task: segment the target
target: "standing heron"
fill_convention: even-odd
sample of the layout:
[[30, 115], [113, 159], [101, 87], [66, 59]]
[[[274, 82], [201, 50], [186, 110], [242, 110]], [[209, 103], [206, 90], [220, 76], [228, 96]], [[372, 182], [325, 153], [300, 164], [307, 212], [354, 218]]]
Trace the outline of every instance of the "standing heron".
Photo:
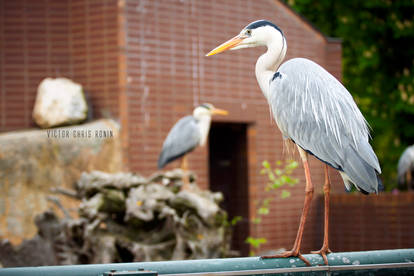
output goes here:
[[401, 187], [402, 186], [406, 185], [408, 190], [412, 190], [414, 187], [414, 145], [411, 146], [407, 147], [402, 154], [398, 162], [398, 183]]
[[181, 157], [182, 157], [182, 161], [181, 168], [184, 174], [183, 179], [183, 187], [184, 189], [188, 188], [189, 181], [187, 173], [188, 167], [186, 155], [198, 146], [204, 146], [207, 140], [210, 128], [212, 115], [226, 115], [229, 113], [225, 110], [215, 108], [212, 104], [206, 103], [200, 105], [193, 110], [193, 115], [189, 115], [182, 118], [173, 126], [163, 144], [163, 147], [158, 160], [158, 168], [160, 169], [169, 163]]
[[325, 204], [324, 227], [324, 240], [321, 250], [312, 252], [322, 255], [324, 262], [328, 264], [326, 254], [330, 253], [328, 239], [330, 181], [328, 174], [328, 166], [335, 168], [340, 172], [348, 192], [353, 185], [364, 194], [371, 193], [377, 193], [380, 185], [379, 175], [381, 171], [377, 158], [369, 143], [369, 129], [367, 123], [347, 89], [334, 77], [323, 68], [314, 62], [304, 58], [295, 58], [287, 61], [281, 65], [287, 50], [286, 39], [281, 29], [270, 21], [260, 20], [249, 24], [235, 37], [215, 48], [206, 55], [210, 56], [225, 51], [260, 46], [267, 46], [267, 51], [259, 57], [256, 63], [255, 72], [258, 83], [269, 105], [276, 123], [285, 138], [296, 144], [304, 167], [306, 181], [304, 205], [296, 238], [292, 250], [281, 254], [262, 257], [267, 258], [288, 257], [295, 256], [301, 258], [307, 265], [311, 264], [300, 254], [300, 249], [304, 227], [314, 190], [311, 180], [308, 162], [308, 154], [313, 155], [325, 164], [325, 177], [324, 190]]

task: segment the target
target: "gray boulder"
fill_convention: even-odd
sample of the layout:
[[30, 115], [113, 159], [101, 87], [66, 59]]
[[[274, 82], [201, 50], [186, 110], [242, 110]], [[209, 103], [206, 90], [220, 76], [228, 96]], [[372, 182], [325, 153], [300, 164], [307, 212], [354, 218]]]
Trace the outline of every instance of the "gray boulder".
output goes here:
[[37, 125], [43, 128], [47, 128], [62, 125], [72, 125], [84, 121], [87, 117], [88, 107], [83, 93], [83, 89], [81, 85], [72, 81], [72, 80], [65, 78], [58, 78], [54, 79], [50, 78], [46, 78], [39, 85], [33, 112], [33, 118]]

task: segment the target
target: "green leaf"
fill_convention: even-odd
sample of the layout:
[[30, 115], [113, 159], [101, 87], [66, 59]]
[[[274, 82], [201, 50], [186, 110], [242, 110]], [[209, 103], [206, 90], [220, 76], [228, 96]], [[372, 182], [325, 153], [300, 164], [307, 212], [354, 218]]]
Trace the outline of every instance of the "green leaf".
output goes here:
[[267, 242], [268, 241], [264, 238], [258, 238], [248, 237], [245, 242], [249, 244], [253, 247], [257, 249], [258, 248], [263, 244]]
[[282, 190], [281, 197], [282, 199], [286, 199], [286, 198], [290, 197], [291, 194], [290, 191], [286, 190]]
[[296, 185], [299, 181], [297, 178], [293, 178], [291, 182], [287, 184], [290, 186], [291, 187], [292, 187]]
[[282, 175], [281, 178], [282, 185], [283, 184], [289, 183], [290, 179], [291, 178], [285, 175]]
[[290, 161], [287, 166], [287, 168], [292, 170], [298, 167], [299, 163], [298, 165], [298, 162], [294, 161]]
[[233, 217], [233, 218], [230, 223], [232, 226], [236, 225], [238, 222], [242, 220], [242, 216], [237, 216]]
[[272, 181], [272, 182], [276, 180], [276, 179], [273, 173], [269, 172], [268, 176], [270, 181]]
[[270, 163], [269, 162], [265, 160], [265, 161], [262, 162], [263, 167], [267, 168], [265, 169], [270, 169]]
[[269, 204], [272, 199], [273, 198], [265, 198], [263, 201], [263, 206], [267, 206], [265, 207], [269, 206]]
[[258, 209], [258, 214], [262, 215], [266, 215], [269, 214], [269, 208], [265, 207], [262, 207]]

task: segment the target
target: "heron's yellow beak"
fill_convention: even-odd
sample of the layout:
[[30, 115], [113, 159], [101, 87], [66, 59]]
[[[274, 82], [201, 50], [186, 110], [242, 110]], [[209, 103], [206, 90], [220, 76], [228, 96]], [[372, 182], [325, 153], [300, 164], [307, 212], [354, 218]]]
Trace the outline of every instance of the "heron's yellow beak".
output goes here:
[[228, 111], [222, 109], [218, 109], [216, 108], [212, 110], [212, 115], [228, 115]]
[[240, 44], [243, 40], [243, 38], [238, 35], [233, 38], [225, 42], [206, 54], [206, 56], [210, 56], [227, 50], [232, 48]]

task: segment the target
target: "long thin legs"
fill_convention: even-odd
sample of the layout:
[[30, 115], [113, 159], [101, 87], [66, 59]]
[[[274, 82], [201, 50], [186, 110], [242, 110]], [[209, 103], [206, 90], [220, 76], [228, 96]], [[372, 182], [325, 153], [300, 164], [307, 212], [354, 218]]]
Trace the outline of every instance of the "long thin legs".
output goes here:
[[302, 240], [304, 228], [306, 220], [312, 199], [313, 195], [314, 189], [313, 185], [311, 181], [310, 172], [307, 158], [307, 154], [305, 151], [298, 147], [303, 164], [305, 173], [306, 180], [305, 193], [306, 191], [304, 205], [297, 234], [292, 250], [280, 254], [268, 256], [262, 256], [262, 258], [273, 258], [294, 257], [298, 257], [303, 261], [309, 266], [311, 265], [309, 261], [302, 256], [300, 252], [300, 248]]
[[187, 157], [185, 154], [182, 158], [181, 167], [183, 174], [183, 179], [182, 177], [183, 183], [182, 189], [187, 190], [188, 190], [190, 186], [189, 185], [190, 183], [188, 169], [188, 164]]
[[327, 266], [328, 264], [327, 254], [331, 253], [331, 251], [329, 248], [329, 213], [330, 207], [329, 209], [330, 188], [330, 181], [328, 171], [328, 165], [325, 165], [324, 172], [325, 170], [325, 176], [324, 189], [323, 187], [324, 193], [324, 207], [325, 211], [324, 216], [324, 235], [323, 244], [321, 249], [317, 251], [313, 251], [310, 253], [319, 254], [323, 257], [324, 261], [324, 262]]

